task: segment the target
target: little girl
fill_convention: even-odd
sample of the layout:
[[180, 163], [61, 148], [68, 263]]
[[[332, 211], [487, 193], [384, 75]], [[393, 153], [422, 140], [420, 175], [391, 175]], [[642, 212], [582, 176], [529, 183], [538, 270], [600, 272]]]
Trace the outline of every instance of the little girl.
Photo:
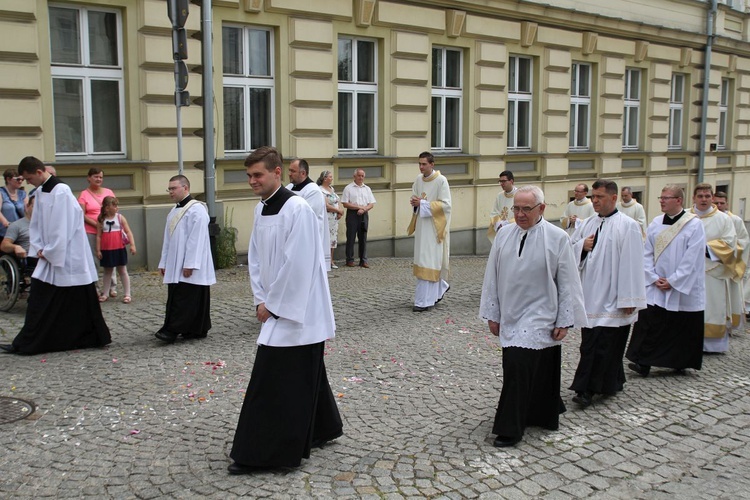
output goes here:
[[108, 300], [112, 277], [114, 268], [117, 268], [124, 291], [123, 302], [127, 304], [131, 303], [130, 284], [127, 268], [127, 255], [123, 235], [127, 236], [131, 254], [136, 255], [136, 247], [132, 233], [125, 217], [118, 213], [118, 200], [113, 196], [106, 196], [102, 202], [101, 212], [98, 217], [98, 225], [96, 243], [96, 253], [104, 270], [103, 277], [103, 289], [99, 299], [100, 303]]

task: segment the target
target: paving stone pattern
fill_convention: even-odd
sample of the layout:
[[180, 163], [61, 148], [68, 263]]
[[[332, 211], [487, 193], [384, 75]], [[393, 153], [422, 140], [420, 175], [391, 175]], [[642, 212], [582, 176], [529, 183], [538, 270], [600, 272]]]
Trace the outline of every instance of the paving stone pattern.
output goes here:
[[[31, 418], [0, 426], [0, 498], [211, 498], [262, 497], [289, 498], [373, 498], [599, 499], [750, 498], [750, 338], [746, 332], [732, 338], [729, 354], [705, 356], [703, 371], [677, 375], [656, 368], [648, 378], [629, 374], [625, 392], [580, 411], [567, 390], [578, 360], [579, 332], [573, 331], [563, 347], [563, 394], [568, 408], [556, 433], [531, 427], [518, 447], [501, 451], [492, 446], [491, 424], [502, 384], [501, 355], [497, 342], [477, 316], [485, 258], [452, 258], [453, 276], [447, 298], [429, 313], [412, 313], [414, 281], [408, 259], [372, 259], [370, 269], [341, 267], [330, 278], [338, 329], [336, 339], [326, 345], [326, 360], [330, 381], [345, 423], [345, 436], [317, 451], [299, 467], [238, 477], [227, 475], [228, 454], [255, 353], [259, 325], [254, 317], [246, 267], [220, 271], [212, 291], [213, 327], [207, 339], [163, 345], [152, 336], [162, 322], [166, 290], [155, 273], [133, 274], [134, 300], [129, 306], [112, 299], [102, 306], [114, 340], [108, 348], [23, 357], [0, 354], [0, 395], [33, 400], [38, 406]], [[0, 342], [9, 342], [21, 326], [26, 305], [22, 301], [9, 313], [0, 313]]]

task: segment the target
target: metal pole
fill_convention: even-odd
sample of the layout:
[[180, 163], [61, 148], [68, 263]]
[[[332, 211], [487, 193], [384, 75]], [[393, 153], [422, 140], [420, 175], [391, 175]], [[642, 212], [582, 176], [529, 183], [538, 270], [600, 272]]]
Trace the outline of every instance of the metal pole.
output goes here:
[[699, 161], [697, 177], [697, 183], [702, 183], [704, 179], [704, 167], [706, 152], [707, 121], [710, 84], [710, 74], [712, 54], [712, 47], [715, 34], [713, 30], [714, 19], [717, 9], [717, 0], [711, 0], [707, 16], [707, 41], [704, 58], [704, 70], [702, 102], [701, 113], [701, 123], [699, 153]]
[[[176, 102], [176, 117], [177, 139], [178, 168], [178, 174], [183, 175], [183, 163], [182, 130], [181, 105]], [[180, 91], [179, 87], [177, 83], [178, 79], [178, 62], [175, 60], [175, 95], [177, 95]]]
[[203, 72], [202, 76], [203, 90], [203, 126], [204, 132], [203, 139], [205, 196], [210, 219], [209, 228], [209, 233], [214, 264], [216, 266], [217, 253], [216, 246], [216, 238], [219, 232], [219, 227], [216, 221], [215, 190], [215, 151], [214, 146], [215, 136], [214, 132], [213, 97], [214, 93], [213, 88], [212, 13], [212, 0], [203, 0], [201, 4], [202, 58]]

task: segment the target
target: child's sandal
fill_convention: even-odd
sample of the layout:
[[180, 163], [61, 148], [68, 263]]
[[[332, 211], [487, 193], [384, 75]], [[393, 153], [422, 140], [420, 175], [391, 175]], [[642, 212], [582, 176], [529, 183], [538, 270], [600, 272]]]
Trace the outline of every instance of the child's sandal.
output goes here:
[[132, 299], [131, 296], [127, 295], [123, 298], [123, 303], [127, 304], [131, 303]]

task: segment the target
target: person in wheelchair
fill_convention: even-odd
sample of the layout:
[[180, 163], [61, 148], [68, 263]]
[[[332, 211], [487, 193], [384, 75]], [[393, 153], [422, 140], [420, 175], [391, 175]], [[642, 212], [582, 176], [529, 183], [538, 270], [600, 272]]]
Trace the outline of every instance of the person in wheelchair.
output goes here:
[[13, 222], [8, 226], [6, 234], [0, 243], [0, 251], [15, 256], [19, 263], [21, 268], [25, 274], [29, 275], [34, 271], [38, 258], [28, 256], [29, 246], [30, 242], [29, 235], [29, 227], [33, 209], [35, 190], [32, 190], [29, 194], [25, 211], [25, 217]]

